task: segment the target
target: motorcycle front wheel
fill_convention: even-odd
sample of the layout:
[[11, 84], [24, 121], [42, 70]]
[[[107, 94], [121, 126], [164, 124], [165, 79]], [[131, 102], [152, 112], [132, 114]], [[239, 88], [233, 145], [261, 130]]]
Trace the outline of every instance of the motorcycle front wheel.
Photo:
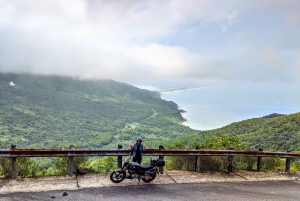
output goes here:
[[152, 181], [156, 178], [156, 172], [151, 176], [153, 177], [147, 178], [142, 178], [143, 181], [147, 183], [151, 182]]
[[119, 183], [123, 181], [125, 179], [126, 175], [125, 171], [121, 172], [119, 172], [113, 171], [110, 175], [110, 180], [115, 183]]

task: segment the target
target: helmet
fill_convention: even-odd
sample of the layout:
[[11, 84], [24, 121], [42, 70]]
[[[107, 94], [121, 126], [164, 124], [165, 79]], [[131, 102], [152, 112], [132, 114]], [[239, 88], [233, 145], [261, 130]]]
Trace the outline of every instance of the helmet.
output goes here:
[[155, 157], [151, 157], [151, 163], [152, 165], [156, 165], [157, 161], [157, 159]]
[[138, 141], [142, 142], [142, 138], [140, 137], [139, 137], [135, 140]]

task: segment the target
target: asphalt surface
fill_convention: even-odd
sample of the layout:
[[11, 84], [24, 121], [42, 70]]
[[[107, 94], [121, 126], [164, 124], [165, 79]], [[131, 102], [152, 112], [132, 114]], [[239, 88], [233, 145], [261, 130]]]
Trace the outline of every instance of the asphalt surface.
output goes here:
[[[243, 181], [239, 182], [220, 182], [184, 184], [153, 184], [141, 185], [119, 186], [102, 187], [98, 188], [89, 188], [76, 190], [60, 191], [34, 192], [30, 192], [16, 193], [0, 195], [0, 201], [14, 201], [27, 200], [39, 201], [43, 200], [76, 201], [106, 200], [109, 201], [132, 200], [136, 201], [138, 200], [161, 201], [203, 200], [208, 201], [212, 200], [217, 201], [251, 201], [255, 200], [290, 201], [295, 201], [300, 200], [300, 181]], [[65, 191], [68, 195], [62, 196]]]

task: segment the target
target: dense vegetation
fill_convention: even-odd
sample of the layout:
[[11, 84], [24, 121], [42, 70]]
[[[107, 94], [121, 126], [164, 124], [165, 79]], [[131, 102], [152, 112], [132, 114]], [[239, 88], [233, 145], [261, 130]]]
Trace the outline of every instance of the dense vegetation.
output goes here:
[[296, 114], [284, 115], [273, 114], [259, 118], [255, 118], [233, 123], [229, 125], [215, 130], [203, 131], [198, 134], [186, 137], [181, 138], [187, 145], [191, 145], [193, 141], [204, 142], [205, 137], [212, 136], [219, 136], [224, 135], [235, 136], [239, 136], [243, 145], [247, 148], [253, 150], [257, 150], [262, 147], [264, 150], [277, 151], [285, 151], [289, 150], [294, 151], [300, 151], [300, 113], [294, 113]]
[[[256, 118], [234, 123], [218, 129], [198, 132], [179, 124], [183, 119], [175, 103], [161, 99], [158, 93], [142, 90], [124, 83], [120, 83], [110, 80], [80, 80], [73, 78], [53, 76], [40, 76], [24, 74], [0, 74], [0, 148], [6, 148], [13, 143], [20, 147], [66, 147], [70, 144], [74, 144], [78, 147], [101, 148], [116, 148], [118, 144], [125, 146], [134, 142], [136, 137], [141, 136], [145, 139], [148, 148], [155, 148], [161, 144], [168, 148], [194, 148], [198, 146], [205, 149], [227, 149], [231, 146], [235, 149], [256, 149], [261, 148], [274, 151], [300, 151], [300, 113], [288, 115], [274, 114], [267, 115], [261, 118]], [[65, 175], [67, 170], [67, 158], [43, 159], [18, 158], [19, 175], [24, 176]], [[97, 173], [106, 173], [116, 167], [116, 157], [94, 157], [90, 158], [77, 158], [76, 167], [88, 167]], [[194, 170], [195, 157], [167, 157], [168, 162], [166, 168], [175, 169]], [[226, 157], [203, 157], [201, 162], [207, 170], [225, 171], [228, 162]], [[235, 157], [235, 168], [251, 170], [255, 168], [256, 158], [241, 158]], [[281, 169], [285, 162], [278, 159], [266, 159], [263, 169]], [[0, 173], [10, 177], [11, 160], [0, 157]], [[299, 160], [295, 164], [299, 165]]]
[[195, 134], [195, 131], [178, 123], [183, 119], [175, 103], [161, 99], [158, 93], [142, 90], [124, 83], [120, 83], [110, 80], [80, 80], [73, 78], [53, 76], [41, 76], [25, 74], [0, 74], [0, 109], [1, 113], [0, 118], [0, 144], [1, 148], [7, 147], [14, 142], [19, 147], [64, 147], [69, 144], [75, 144], [79, 147], [101, 148], [108, 147], [116, 148], [118, 144], [128, 145], [129, 143], [133, 143], [136, 137], [141, 136], [151, 144], [147, 146], [153, 146], [157, 147], [161, 141], [168, 140], [185, 135], [191, 134]]
[[[206, 137], [202, 143], [195, 141], [192, 144], [192, 146], [198, 145], [204, 149], [217, 150], [222, 150], [227, 149], [230, 147], [236, 150], [245, 149], [245, 146], [242, 144], [239, 136], [222, 135], [218, 137]], [[211, 171], [228, 172], [228, 167], [229, 162], [227, 156], [207, 156], [203, 157], [200, 157], [200, 171]], [[166, 168], [176, 170], [184, 170], [195, 171], [195, 156], [177, 156], [175, 157], [167, 157], [167, 164]], [[246, 170], [251, 171], [256, 170], [257, 166], [257, 157], [247, 157], [235, 156], [232, 161], [233, 171], [242, 170]], [[264, 157], [262, 160], [262, 171], [272, 171], [276, 170], [285, 171], [285, 159], [276, 158], [270, 157]], [[176, 139], [173, 143], [166, 145], [170, 148], [175, 148], [180, 149], [187, 148], [182, 140]], [[291, 167], [291, 171], [300, 171], [299, 163], [300, 161], [293, 159]]]

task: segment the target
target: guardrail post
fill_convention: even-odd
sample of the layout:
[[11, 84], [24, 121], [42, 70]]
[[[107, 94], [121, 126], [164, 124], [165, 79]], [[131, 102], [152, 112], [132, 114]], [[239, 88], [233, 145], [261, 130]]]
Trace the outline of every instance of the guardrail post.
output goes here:
[[12, 179], [16, 179], [17, 177], [17, 173], [18, 175], [17, 170], [17, 158], [15, 157], [10, 158], [12, 159]]
[[[163, 171], [163, 166], [161, 167], [159, 167], [159, 173], [161, 174], [165, 173]], [[160, 145], [159, 146], [160, 151], [162, 149], [164, 149], [164, 146]], [[159, 156], [159, 159], [164, 160], [164, 156]]]
[[[233, 159], [233, 156], [228, 156], [228, 173], [234, 172], [233, 171], [232, 163]], [[233, 148], [229, 148], [229, 150], [235, 150]]]
[[[122, 156], [118, 156], [118, 168], [122, 168]], [[118, 149], [122, 149], [122, 145], [118, 145]]]
[[[286, 166], [285, 170], [286, 172], [290, 172], [290, 166], [291, 158], [289, 157], [287, 158], [286, 159]], [[286, 151], [289, 153], [292, 151], [288, 150]]]
[[[73, 176], [73, 171], [74, 161], [74, 157], [70, 155], [72, 154], [69, 152], [68, 155], [69, 155], [68, 158], [69, 163], [67, 164], [69, 164], [68, 171], [68, 176]], [[74, 151], [75, 150], [74, 145], [69, 145], [69, 147], [70, 151]]]
[[[262, 163], [262, 156], [258, 156], [257, 167], [257, 172], [260, 172], [261, 171]], [[259, 148], [259, 151], [263, 151], [263, 149], [261, 148]]]
[[[200, 172], [200, 164], [201, 166], [200, 161], [200, 156], [196, 156], [195, 161], [195, 172]], [[196, 150], [199, 150], [201, 148], [198, 146], [196, 146]]]
[[[16, 179], [18, 174], [17, 169], [17, 158], [15, 157], [11, 157], [12, 163], [12, 179]], [[16, 147], [15, 143], [14, 145], [13, 143], [11, 146], [11, 149], [15, 149]]]

